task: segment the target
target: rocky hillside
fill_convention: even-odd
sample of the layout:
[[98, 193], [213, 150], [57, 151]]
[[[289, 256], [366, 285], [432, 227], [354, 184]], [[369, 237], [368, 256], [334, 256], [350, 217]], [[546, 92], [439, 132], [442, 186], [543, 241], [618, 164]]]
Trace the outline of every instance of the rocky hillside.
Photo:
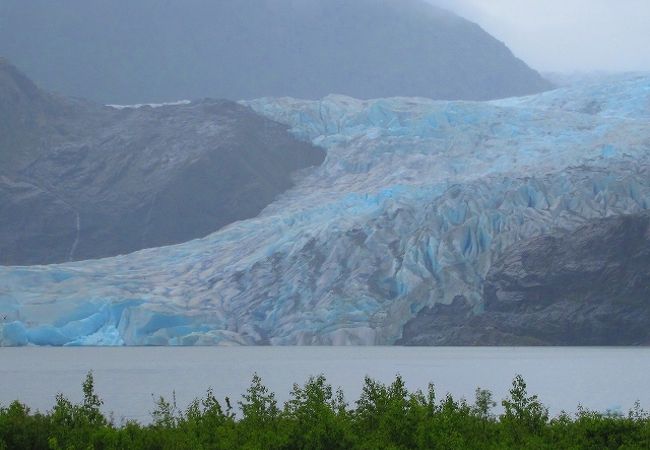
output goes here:
[[549, 88], [550, 84], [513, 55], [504, 44], [490, 36], [477, 25], [419, 0], [190, 0], [162, 2], [158, 0], [3, 0], [0, 4], [0, 51], [47, 89], [108, 103], [135, 103], [170, 101], [208, 97], [240, 100], [266, 96], [317, 99], [330, 94], [342, 94], [360, 98], [419, 96], [440, 99], [464, 99], [481, 100], [536, 93]]
[[225, 100], [202, 100], [183, 105], [116, 109], [59, 97], [43, 92], [6, 61], [0, 61], [0, 264], [11, 265], [42, 264], [117, 255], [145, 248], [177, 243], [204, 236], [234, 221], [253, 217], [291, 185], [293, 171], [322, 163], [325, 151], [294, 139], [287, 131], [286, 127], [256, 114], [247, 107]]
[[398, 343], [415, 345], [650, 345], [650, 213], [618, 216], [591, 221], [575, 230], [540, 236], [520, 241], [511, 247], [490, 269], [485, 280], [483, 309], [476, 312], [463, 296], [456, 297], [451, 305], [437, 305], [424, 309], [404, 327], [403, 337]]

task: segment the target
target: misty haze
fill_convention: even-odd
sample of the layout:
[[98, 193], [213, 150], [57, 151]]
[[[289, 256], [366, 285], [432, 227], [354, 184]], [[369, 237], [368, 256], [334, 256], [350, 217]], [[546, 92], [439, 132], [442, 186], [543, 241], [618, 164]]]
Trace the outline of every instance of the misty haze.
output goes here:
[[650, 6], [643, 1], [303, 0], [0, 0], [0, 448], [189, 448], [321, 449], [374, 448], [650, 448], [647, 377], [650, 361]]

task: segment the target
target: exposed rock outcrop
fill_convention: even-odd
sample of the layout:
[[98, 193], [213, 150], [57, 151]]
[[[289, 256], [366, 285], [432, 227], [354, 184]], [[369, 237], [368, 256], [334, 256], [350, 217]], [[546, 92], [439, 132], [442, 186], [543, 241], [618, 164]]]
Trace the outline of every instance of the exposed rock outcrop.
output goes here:
[[572, 232], [559, 232], [521, 241], [511, 247], [490, 269], [484, 285], [484, 310], [475, 311], [463, 296], [456, 297], [451, 305], [437, 305], [421, 310], [416, 317], [405, 325], [402, 339], [398, 343], [413, 345], [513, 345], [532, 344], [555, 345], [650, 345], [650, 225], [650, 213], [645, 212], [590, 221]]

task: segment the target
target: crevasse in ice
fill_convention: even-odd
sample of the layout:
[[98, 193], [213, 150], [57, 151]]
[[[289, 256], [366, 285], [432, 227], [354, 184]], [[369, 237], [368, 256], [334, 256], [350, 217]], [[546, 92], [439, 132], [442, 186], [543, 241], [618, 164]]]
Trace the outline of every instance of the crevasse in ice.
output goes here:
[[362, 101], [334, 95], [315, 102], [292, 99], [261, 99], [245, 103], [259, 113], [290, 126], [295, 135], [328, 149], [324, 165], [297, 174], [296, 185], [256, 218], [232, 224], [202, 239], [107, 259], [48, 266], [0, 267], [0, 345], [19, 345], [390, 344], [400, 336], [403, 324], [423, 307], [438, 302], [449, 303], [457, 295], [466, 295], [480, 312], [482, 280], [495, 257], [514, 241], [557, 228], [572, 228], [589, 218], [646, 210], [650, 199], [650, 77], [637, 76], [569, 87], [534, 96], [489, 102], [444, 102], [415, 98], [397, 98]]

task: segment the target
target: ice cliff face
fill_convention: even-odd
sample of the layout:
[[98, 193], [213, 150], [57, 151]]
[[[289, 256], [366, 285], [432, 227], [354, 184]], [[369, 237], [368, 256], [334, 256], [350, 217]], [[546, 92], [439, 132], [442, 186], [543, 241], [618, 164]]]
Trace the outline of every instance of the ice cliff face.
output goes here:
[[41, 344], [57, 345], [214, 344], [391, 344], [401, 337], [403, 325], [425, 306], [448, 304], [461, 294], [477, 312], [483, 308], [483, 281], [492, 263], [513, 243], [560, 228], [571, 230], [590, 219], [646, 210], [650, 201], [650, 121], [650, 78], [641, 77], [563, 89], [535, 96], [486, 103], [439, 102], [411, 97], [362, 101], [334, 95], [318, 101], [264, 99], [246, 103], [259, 113], [290, 126], [296, 135], [328, 149], [325, 163], [302, 174], [296, 185], [256, 218], [235, 223], [203, 239], [114, 258], [53, 266], [0, 268], [0, 314], [6, 317], [0, 336], [4, 345]]

